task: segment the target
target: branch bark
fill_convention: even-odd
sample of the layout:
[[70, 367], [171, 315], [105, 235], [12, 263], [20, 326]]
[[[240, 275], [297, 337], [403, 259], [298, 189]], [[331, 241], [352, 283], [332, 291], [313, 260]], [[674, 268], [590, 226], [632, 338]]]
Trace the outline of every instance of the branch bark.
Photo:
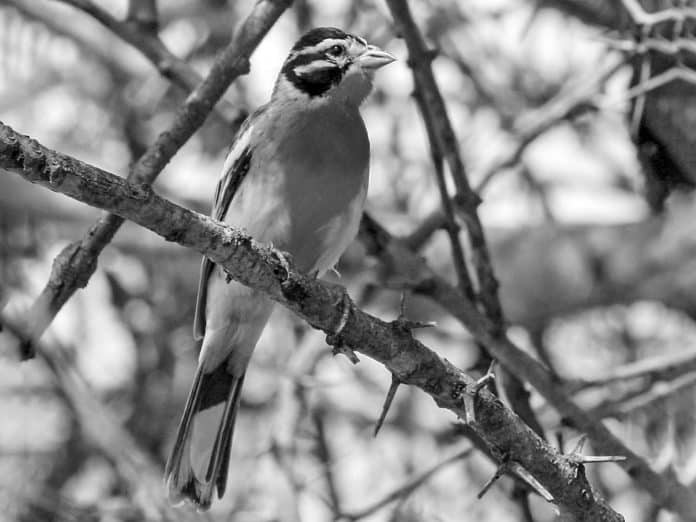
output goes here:
[[[153, 231], [167, 239], [198, 251], [226, 269], [231, 277], [254, 289], [261, 291], [293, 311], [314, 327], [331, 334], [342, 318], [345, 289], [285, 269], [272, 248], [261, 245], [245, 234], [161, 198], [147, 185], [134, 183], [44, 147], [34, 140], [19, 134], [3, 124], [0, 128], [0, 168], [20, 175], [27, 180], [86, 203], [113, 212]], [[352, 306], [341, 336], [346, 345], [380, 362], [403, 383], [417, 386], [430, 395], [440, 407], [448, 409], [461, 418], [468, 419], [471, 427], [489, 446], [493, 455], [500, 459], [516, 462], [532, 474], [553, 496], [559, 507], [582, 521], [619, 521], [624, 519], [594, 494], [581, 466], [549, 446], [518, 417], [487, 390], [478, 390], [475, 381], [417, 340], [398, 321], [387, 323]], [[474, 319], [481, 322], [475, 332], [489, 349], [502, 342], [508, 351], [512, 343], [492, 337], [484, 328], [485, 317], [475, 314]], [[689, 498], [691, 505], [678, 507], [696, 512], [696, 500]], [[461, 295], [456, 293], [456, 300], [461, 301]]]
[[507, 337], [500, 335], [490, 319], [480, 314], [473, 304], [462, 297], [456, 289], [430, 269], [421, 257], [408, 250], [398, 241], [393, 240], [388, 232], [368, 217], [361, 225], [361, 239], [371, 254], [377, 256], [396, 272], [398, 281], [409, 281], [413, 291], [431, 298], [460, 321], [481, 344], [506, 367], [534, 386], [541, 395], [570, 423], [589, 437], [595, 450], [604, 454], [625, 456], [626, 460], [619, 463], [624, 469], [642, 488], [650, 493], [659, 505], [679, 513], [688, 520], [693, 520], [696, 507], [696, 499], [690, 490], [671, 476], [658, 474], [643, 459], [628, 448], [600, 422], [596, 421], [572, 401], [556, 378], [540, 363], [514, 345]]

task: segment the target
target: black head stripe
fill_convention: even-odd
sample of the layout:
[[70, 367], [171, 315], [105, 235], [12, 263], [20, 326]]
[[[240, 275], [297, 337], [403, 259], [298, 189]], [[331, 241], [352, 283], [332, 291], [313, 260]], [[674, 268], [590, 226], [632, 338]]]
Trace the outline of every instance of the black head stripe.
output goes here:
[[[320, 96], [340, 82], [350, 63], [346, 62], [341, 64], [333, 63], [328, 59], [321, 44], [326, 41], [328, 46], [333, 41], [339, 40], [346, 41], [353, 37], [340, 29], [328, 27], [312, 29], [299, 39], [293, 48], [283, 67], [281, 72], [296, 88], [310, 96]], [[312, 62], [316, 62], [317, 66], [312, 68]]]
[[345, 39], [349, 37], [349, 35], [340, 29], [332, 27], [321, 27], [310, 30], [301, 37], [292, 48], [293, 51], [297, 51], [307, 47], [311, 47], [326, 39]]
[[302, 56], [303, 60], [297, 60], [286, 63], [282, 70], [282, 74], [301, 91], [311, 96], [320, 96], [333, 86], [339, 83], [344, 73], [344, 69], [336, 65], [331, 67], [322, 68], [301, 74], [296, 73], [295, 68], [299, 67], [321, 58], [318, 54]]

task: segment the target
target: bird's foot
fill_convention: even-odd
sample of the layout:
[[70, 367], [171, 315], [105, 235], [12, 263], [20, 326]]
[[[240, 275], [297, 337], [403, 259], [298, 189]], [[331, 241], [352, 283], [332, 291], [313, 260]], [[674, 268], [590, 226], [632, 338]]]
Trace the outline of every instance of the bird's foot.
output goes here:
[[290, 254], [275, 248], [273, 248], [272, 253], [273, 257], [276, 259], [279, 266], [274, 266], [274, 272], [284, 281], [288, 279], [290, 274], [290, 263], [289, 258], [291, 258]]
[[342, 290], [342, 295], [340, 299], [341, 315], [337, 324], [331, 333], [327, 335], [326, 342], [333, 347], [333, 355], [344, 354], [354, 364], [358, 363], [359, 359], [353, 350], [343, 342], [341, 335], [348, 321], [353, 305], [352, 301], [344, 288]]

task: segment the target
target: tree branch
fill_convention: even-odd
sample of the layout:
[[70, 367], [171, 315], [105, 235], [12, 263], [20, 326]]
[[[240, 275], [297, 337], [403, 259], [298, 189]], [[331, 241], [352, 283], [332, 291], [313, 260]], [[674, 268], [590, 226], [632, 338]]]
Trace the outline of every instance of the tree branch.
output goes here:
[[[71, 6], [89, 15], [120, 38], [142, 53], [154, 66], [160, 74], [187, 92], [193, 91], [203, 80], [199, 74], [186, 62], [169, 51], [156, 32], [158, 21], [154, 2], [139, 0], [131, 1], [128, 8], [127, 19], [123, 21], [118, 20], [105, 10], [90, 0], [54, 0]], [[218, 108], [227, 121], [235, 121], [241, 117], [241, 111], [225, 100], [221, 100]]]
[[[262, 292], [293, 311], [314, 327], [331, 334], [343, 316], [345, 289], [285, 269], [272, 248], [261, 245], [245, 234], [161, 198], [147, 185], [134, 183], [49, 149], [6, 126], [0, 124], [0, 168], [20, 175], [27, 180], [86, 203], [115, 213], [153, 231], [167, 239], [196, 250], [224, 268], [233, 279]], [[593, 493], [581, 467], [550, 447], [510, 410], [485, 388], [478, 390], [475, 381], [414, 338], [410, 331], [398, 324], [385, 322], [352, 306], [340, 337], [347, 346], [380, 362], [403, 383], [417, 386], [430, 395], [440, 407], [448, 409], [460, 417], [472, 420], [471, 427], [489, 446], [494, 457], [517, 462], [533, 475], [553, 496], [559, 507], [582, 521], [619, 521], [624, 519]], [[489, 349], [501, 341], [479, 326], [480, 339]], [[476, 410], [467, 412], [466, 404]]]
[[[203, 123], [213, 107], [234, 79], [248, 71], [250, 55], [270, 28], [289, 5], [290, 0], [260, 0], [237, 31], [231, 42], [219, 55], [205, 80], [197, 86], [177, 112], [173, 124], [160, 134], [156, 140], [132, 167], [128, 179], [138, 183], [151, 184], [179, 149]], [[94, 224], [81, 241], [70, 244], [55, 259], [49, 281], [31, 308], [29, 327], [33, 338], [39, 338], [62, 307], [78, 288], [84, 287], [95, 270], [98, 257], [105, 246], [111, 241], [123, 222], [121, 217], [106, 213]], [[78, 7], [89, 6], [92, 2], [76, 1]]]
[[397, 279], [409, 282], [413, 291], [431, 298], [460, 321], [466, 327], [476, 340], [485, 346], [487, 350], [505, 366], [534, 386], [541, 395], [570, 423], [578, 430], [588, 435], [595, 449], [603, 454], [625, 456], [626, 460], [619, 463], [638, 484], [652, 495], [656, 503], [679, 513], [687, 518], [696, 512], [696, 500], [690, 490], [671, 476], [658, 474], [640, 457], [629, 449], [602, 424], [586, 413], [569, 398], [562, 385], [543, 365], [513, 344], [507, 337], [498, 335], [495, 327], [487, 317], [482, 314], [451, 285], [432, 271], [421, 257], [408, 250], [400, 242], [392, 240], [388, 232], [368, 217], [362, 220], [360, 236], [369, 253], [377, 256], [395, 270], [401, 271]]
[[[441, 156], [446, 160], [457, 191], [455, 200], [463, 211], [469, 239], [473, 271], [476, 275], [478, 301], [498, 333], [502, 334], [505, 329], [505, 319], [498, 293], [498, 282], [494, 273], [484, 231], [476, 209], [481, 199], [471, 188], [459, 150], [458, 141], [448, 115], [444, 100], [433, 75], [431, 64], [434, 54], [426, 45], [422, 35], [411, 14], [407, 0], [387, 0], [398, 32], [405, 40], [409, 53], [409, 64], [412, 69], [419, 108], [423, 117], [431, 144], [444, 210], [449, 223], [448, 231], [451, 239], [453, 256], [463, 294], [467, 296], [467, 287], [471, 287], [462, 255], [458, 232], [441, 170]], [[503, 367], [503, 383], [502, 390], [513, 408], [538, 435], [543, 437], [543, 431], [530, 406], [528, 394], [513, 368]], [[495, 356], [488, 350], [490, 357]]]
[[502, 328], [504, 321], [502, 311], [497, 295], [498, 284], [493, 272], [484, 232], [476, 210], [480, 200], [470, 187], [464, 164], [459, 153], [458, 141], [451, 124], [443, 98], [433, 76], [431, 65], [434, 54], [428, 49], [412, 16], [406, 0], [387, 0], [397, 31], [405, 40], [409, 53], [409, 65], [411, 66], [417, 91], [422, 100], [421, 106], [423, 117], [436, 140], [438, 151], [446, 160], [457, 191], [457, 202], [464, 211], [466, 225], [470, 240], [472, 260], [478, 281], [479, 297], [484, 308], [492, 319]]

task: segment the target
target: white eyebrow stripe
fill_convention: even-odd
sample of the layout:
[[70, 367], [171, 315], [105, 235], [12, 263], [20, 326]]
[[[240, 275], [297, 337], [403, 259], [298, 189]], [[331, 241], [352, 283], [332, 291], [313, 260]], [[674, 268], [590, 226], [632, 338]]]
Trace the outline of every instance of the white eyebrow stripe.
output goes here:
[[294, 55], [296, 56], [300, 55], [316, 53], [320, 53], [335, 45], [340, 45], [345, 46], [346, 42], [346, 39], [326, 39], [313, 46], [304, 48], [295, 52]]
[[324, 60], [316, 60], [307, 64], [301, 65], [292, 69], [294, 73], [301, 76], [301, 75], [324, 69], [335, 68], [337, 67], [335, 63]]

